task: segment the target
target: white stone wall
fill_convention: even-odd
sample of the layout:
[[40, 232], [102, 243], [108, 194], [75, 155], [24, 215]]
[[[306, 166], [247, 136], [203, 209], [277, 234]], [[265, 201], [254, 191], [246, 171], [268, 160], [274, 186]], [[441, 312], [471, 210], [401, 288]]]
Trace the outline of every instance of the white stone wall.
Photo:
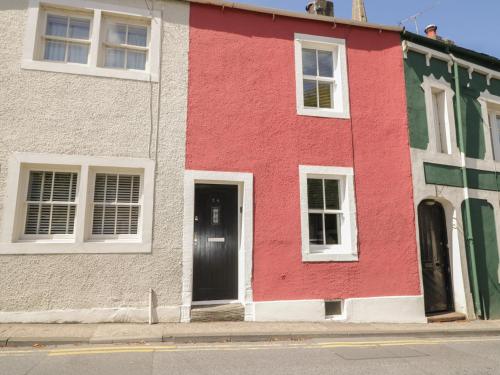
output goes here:
[[[158, 318], [163, 321], [179, 321], [181, 300], [183, 183], [187, 98], [189, 23], [189, 3], [173, 1], [155, 1], [155, 9], [163, 9], [161, 86], [156, 83], [24, 70], [20, 67], [27, 14], [28, 0], [1, 0], [0, 5], [0, 150], [0, 218], [2, 214], [8, 170], [6, 161], [13, 152], [40, 152], [61, 154], [150, 158], [149, 148], [152, 144], [151, 158], [157, 157], [157, 182], [154, 210], [153, 249], [151, 254], [44, 255], [28, 256], [0, 255], [0, 321], [134, 321], [147, 319], [150, 287], [155, 290]], [[117, 4], [138, 8], [147, 7], [143, 0], [113, 0]], [[159, 110], [159, 147], [155, 151], [157, 116]], [[14, 312], [33, 312], [33, 314], [18, 314]]]

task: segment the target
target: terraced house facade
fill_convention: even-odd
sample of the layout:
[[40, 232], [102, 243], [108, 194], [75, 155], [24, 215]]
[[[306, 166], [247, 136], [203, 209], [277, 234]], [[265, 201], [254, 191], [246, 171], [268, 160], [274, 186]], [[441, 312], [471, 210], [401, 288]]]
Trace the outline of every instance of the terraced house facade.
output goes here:
[[499, 266], [500, 212], [500, 94], [500, 60], [459, 47], [448, 41], [403, 33], [403, 44], [408, 104], [409, 127], [413, 172], [415, 209], [418, 220], [422, 283], [427, 313], [459, 312], [470, 318], [479, 317], [485, 319], [500, 318], [500, 270]]
[[[364, 7], [358, 6], [357, 21], [332, 18], [332, 14], [300, 14], [216, 1], [146, 0], [10, 0], [0, 3], [0, 31], [7, 36], [2, 42], [0, 101], [0, 322], [186, 322], [206, 318], [272, 321], [426, 322], [426, 313], [455, 310], [470, 316], [494, 317], [498, 310], [493, 278], [498, 279], [497, 160], [500, 85], [495, 62], [445, 44], [405, 34], [402, 53], [400, 28], [367, 23]], [[317, 1], [312, 9], [317, 13], [325, 1]], [[447, 259], [451, 265], [451, 276], [446, 276]], [[488, 127], [477, 122], [488, 117]], [[458, 80], [452, 74], [457, 61]]]

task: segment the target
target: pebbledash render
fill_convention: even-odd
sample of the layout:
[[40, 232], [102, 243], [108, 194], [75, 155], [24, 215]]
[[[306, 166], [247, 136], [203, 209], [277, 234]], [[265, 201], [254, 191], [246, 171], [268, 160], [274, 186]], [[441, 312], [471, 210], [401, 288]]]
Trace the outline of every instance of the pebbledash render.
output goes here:
[[181, 291], [183, 186], [187, 89], [189, 18], [189, 3], [174, 1], [154, 1], [154, 9], [149, 9], [143, 0], [89, 1], [67, 0], [7, 0], [0, 3], [0, 28], [3, 34], [2, 46], [0, 98], [0, 195], [2, 199], [0, 259], [0, 322], [109, 322], [148, 321], [150, 289], [153, 289], [154, 320], [179, 322]]
[[418, 261], [400, 29], [322, 16], [277, 11], [216, 1], [149, 1], [9, 0], [0, 4], [0, 30], [5, 37], [2, 43], [0, 101], [0, 197], [2, 202], [0, 229], [0, 322], [188, 322], [206, 305], [240, 306], [245, 320], [276, 321], [425, 322], [425, 313]]

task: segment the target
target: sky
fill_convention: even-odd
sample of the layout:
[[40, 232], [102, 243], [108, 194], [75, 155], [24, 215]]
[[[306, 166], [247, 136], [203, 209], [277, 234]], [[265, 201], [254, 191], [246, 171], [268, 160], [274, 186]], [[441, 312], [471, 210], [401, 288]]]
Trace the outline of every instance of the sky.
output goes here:
[[[433, 23], [438, 25], [438, 33], [443, 37], [452, 40], [460, 46], [500, 58], [500, 0], [365, 0], [366, 9], [369, 22], [391, 25], [397, 25], [403, 20], [418, 13], [423, 12], [417, 19], [418, 26], [421, 34], [426, 25]], [[235, 0], [238, 2], [273, 8], [304, 12], [307, 0]], [[340, 18], [351, 18], [352, 0], [334, 0], [335, 8], [335, 15]], [[410, 21], [403, 24], [409, 31], [416, 32], [415, 23]]]

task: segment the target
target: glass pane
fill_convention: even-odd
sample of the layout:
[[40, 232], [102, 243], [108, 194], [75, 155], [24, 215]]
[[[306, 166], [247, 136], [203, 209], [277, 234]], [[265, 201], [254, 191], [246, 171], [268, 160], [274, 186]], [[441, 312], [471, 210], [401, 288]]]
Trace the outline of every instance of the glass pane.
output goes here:
[[325, 180], [325, 201], [326, 209], [340, 210], [340, 203], [339, 184], [339, 180]]
[[51, 234], [67, 234], [67, 225], [69, 217], [69, 206], [63, 205], [54, 205], [52, 209], [51, 230]]
[[52, 184], [54, 172], [44, 172], [43, 190], [42, 195], [42, 200], [45, 201], [50, 201], [52, 198]]
[[317, 107], [317, 89], [316, 85], [317, 85], [316, 81], [304, 80], [304, 106], [307, 107]]
[[93, 219], [92, 230], [92, 234], [103, 234], [103, 225], [104, 207], [101, 205], [96, 205], [94, 206]]
[[38, 172], [32, 171], [30, 173], [27, 200], [30, 201], [40, 201], [41, 199], [41, 193], [43, 176], [43, 172]]
[[324, 209], [323, 198], [323, 180], [319, 179], [307, 179], [308, 197], [308, 209]]
[[124, 203], [131, 203], [132, 199], [132, 176], [128, 175], [119, 175], [118, 193], [117, 202]]
[[68, 17], [51, 15], [48, 15], [47, 20], [46, 35], [55, 36], [66, 37], [67, 35]]
[[69, 44], [68, 47], [68, 57], [67, 61], [70, 62], [74, 63], [87, 64], [89, 48], [87, 45], [75, 44]]
[[125, 66], [125, 50], [123, 49], [111, 48], [107, 48], [106, 51], [106, 60], [105, 65], [106, 67], [117, 68], [124, 68]]
[[125, 44], [126, 42], [126, 25], [115, 24], [109, 26], [107, 40], [109, 43], [116, 44]]
[[147, 28], [145, 27], [135, 27], [129, 26], [128, 33], [128, 37], [127, 44], [132, 45], [146, 47], [147, 43]]
[[117, 189], [118, 175], [107, 175], [107, 180], [105, 194], [105, 202], [116, 202], [117, 198]]
[[316, 50], [308, 49], [302, 49], [302, 56], [303, 74], [306, 75], [310, 75], [315, 76], [317, 75], [316, 56]]
[[333, 84], [331, 83], [320, 82], [318, 83], [319, 99], [319, 107], [322, 108], [332, 108], [332, 88]]
[[319, 76], [333, 78], [333, 56], [332, 52], [328, 51], [318, 51], [318, 62]]
[[41, 211], [39, 215], [40, 215], [38, 232], [37, 234], [49, 234], [50, 215], [52, 206], [49, 204], [43, 204], [45, 205], [41, 205]]
[[65, 61], [65, 57], [66, 43], [64, 42], [47, 41], [45, 45], [45, 49], [44, 58], [45, 60], [58, 61]]
[[25, 234], [37, 234], [38, 220], [39, 211], [40, 207], [38, 204], [29, 204], [27, 208], [26, 218], [25, 229]]
[[334, 245], [339, 244], [339, 235], [338, 230], [339, 226], [338, 225], [339, 215], [337, 214], [325, 214], [325, 227], [326, 229], [325, 234], [326, 240], [326, 244], [330, 245]]
[[72, 177], [72, 173], [58, 173], [60, 172], [54, 174], [53, 192], [52, 201], [70, 201], [71, 197], [72, 183], [73, 185]]
[[119, 206], [117, 207], [117, 211], [116, 218], [117, 216], [116, 229], [116, 234], [129, 234], [130, 232], [131, 207], [129, 206]]
[[104, 221], [103, 234], [115, 234], [115, 224], [116, 207], [114, 206], [106, 206], [105, 208], [104, 217]]
[[140, 212], [140, 207], [136, 206], [134, 206], [132, 207], [131, 216], [131, 227], [130, 234], [137, 234], [138, 232], [138, 224]]
[[80, 19], [71, 18], [70, 20], [69, 29], [69, 37], [79, 39], [83, 39], [88, 40], [89, 38], [90, 24], [90, 20]]
[[131, 50], [127, 51], [127, 69], [145, 70], [146, 58], [146, 53], [144, 52], [140, 52], [130, 51]]
[[323, 214], [309, 214], [309, 238], [310, 244], [322, 245], [324, 244], [323, 235]]

